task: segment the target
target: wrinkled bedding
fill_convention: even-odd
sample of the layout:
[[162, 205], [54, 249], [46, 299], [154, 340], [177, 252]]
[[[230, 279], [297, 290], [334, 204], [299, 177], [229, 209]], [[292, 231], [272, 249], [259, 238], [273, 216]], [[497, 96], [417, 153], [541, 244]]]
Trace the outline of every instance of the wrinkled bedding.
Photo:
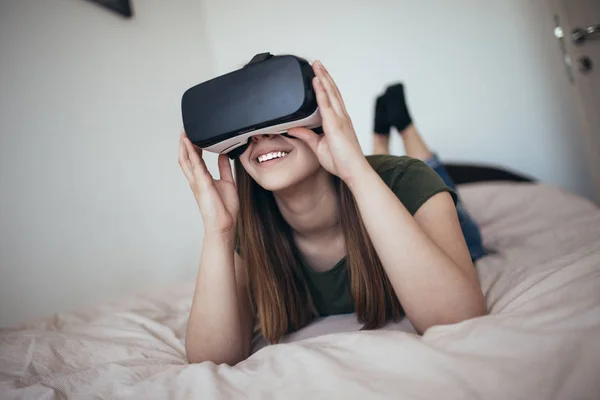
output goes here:
[[464, 186], [459, 189], [469, 211], [481, 226], [486, 247], [495, 251], [476, 265], [491, 315], [452, 325], [432, 327], [422, 336], [416, 335], [408, 320], [377, 331], [362, 332], [353, 315], [327, 317], [286, 338], [285, 343], [266, 347], [257, 335], [253, 356], [234, 367], [206, 364], [188, 365], [185, 359], [184, 336], [193, 288], [193, 282], [85, 310], [59, 314], [0, 331], [0, 399], [121, 398], [143, 399], [242, 398], [446, 399], [600, 399], [600, 210], [588, 201], [550, 186], [534, 184], [489, 183]]

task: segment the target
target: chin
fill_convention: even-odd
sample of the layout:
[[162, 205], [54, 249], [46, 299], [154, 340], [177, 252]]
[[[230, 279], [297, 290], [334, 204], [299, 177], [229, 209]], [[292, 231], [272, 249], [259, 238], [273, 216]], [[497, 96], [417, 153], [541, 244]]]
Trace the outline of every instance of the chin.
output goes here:
[[262, 179], [259, 181], [255, 180], [258, 184], [260, 186], [264, 189], [271, 192], [278, 192], [283, 191], [292, 187], [303, 179], [289, 179], [289, 177], [283, 177], [279, 178], [275, 177], [268, 177], [270, 178]]

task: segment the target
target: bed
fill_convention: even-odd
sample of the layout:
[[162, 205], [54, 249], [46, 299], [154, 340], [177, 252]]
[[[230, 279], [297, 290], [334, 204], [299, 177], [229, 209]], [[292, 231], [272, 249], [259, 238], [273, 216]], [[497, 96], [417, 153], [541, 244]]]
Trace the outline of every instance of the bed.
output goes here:
[[491, 314], [452, 325], [433, 327], [418, 337], [407, 320], [376, 331], [362, 331], [352, 315], [327, 317], [288, 337], [280, 345], [266, 346], [256, 335], [253, 356], [233, 367], [208, 363], [189, 365], [185, 359], [184, 335], [194, 283], [187, 283], [76, 312], [62, 313], [0, 331], [0, 399], [125, 398], [132, 399], [245, 398], [439, 399], [600, 399], [600, 210], [593, 203], [549, 185], [503, 176], [493, 179], [488, 175], [477, 182], [460, 179], [460, 192], [470, 212], [481, 226], [486, 247], [493, 250], [490, 255], [478, 261], [476, 266]]

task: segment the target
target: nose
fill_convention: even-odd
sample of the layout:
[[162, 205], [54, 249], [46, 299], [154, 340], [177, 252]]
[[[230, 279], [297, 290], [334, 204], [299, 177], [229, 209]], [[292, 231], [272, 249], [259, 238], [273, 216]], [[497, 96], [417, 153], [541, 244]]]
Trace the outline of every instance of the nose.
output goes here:
[[252, 136], [252, 141], [254, 142], [258, 142], [264, 140], [268, 140], [274, 137], [274, 135], [270, 134], [262, 134], [258, 135]]

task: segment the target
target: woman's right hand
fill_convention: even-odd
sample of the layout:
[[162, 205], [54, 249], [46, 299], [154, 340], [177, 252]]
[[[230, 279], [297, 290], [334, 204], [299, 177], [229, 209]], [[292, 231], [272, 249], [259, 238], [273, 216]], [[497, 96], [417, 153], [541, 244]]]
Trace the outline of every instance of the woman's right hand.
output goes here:
[[239, 207], [239, 200], [229, 160], [226, 155], [220, 154], [218, 160], [220, 179], [214, 179], [208, 170], [202, 156], [202, 150], [194, 146], [183, 131], [180, 138], [178, 162], [190, 185], [201, 212], [206, 233], [219, 234], [234, 234]]

